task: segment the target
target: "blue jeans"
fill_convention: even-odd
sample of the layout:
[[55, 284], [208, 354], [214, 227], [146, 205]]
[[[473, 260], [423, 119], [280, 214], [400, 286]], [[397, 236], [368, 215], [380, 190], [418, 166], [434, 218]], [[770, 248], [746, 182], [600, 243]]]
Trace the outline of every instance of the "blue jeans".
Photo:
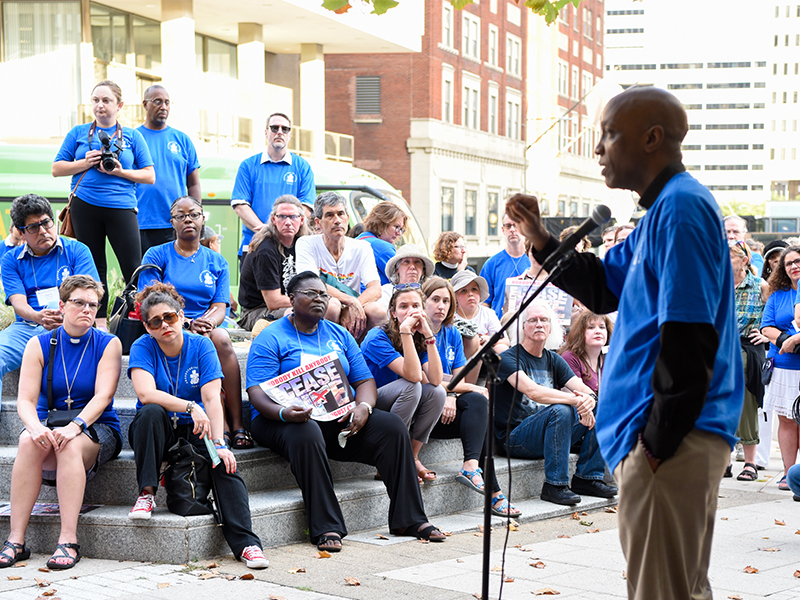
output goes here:
[[539, 406], [538, 411], [525, 419], [511, 431], [507, 452], [512, 457], [530, 459], [545, 459], [545, 482], [555, 486], [564, 486], [569, 484], [569, 453], [572, 445], [581, 442], [580, 452], [575, 475], [585, 480], [602, 480], [604, 476], [605, 464], [599, 449], [594, 428], [590, 430], [579, 422], [577, 412], [573, 406], [562, 404]]
[[786, 474], [787, 482], [793, 494], [800, 497], [800, 464], [795, 464], [789, 468]]
[[10, 324], [7, 328], [0, 331], [0, 397], [2, 397], [2, 378], [8, 373], [19, 368], [21, 364], [23, 355], [27, 342], [33, 337], [45, 331], [44, 327], [17, 320]]

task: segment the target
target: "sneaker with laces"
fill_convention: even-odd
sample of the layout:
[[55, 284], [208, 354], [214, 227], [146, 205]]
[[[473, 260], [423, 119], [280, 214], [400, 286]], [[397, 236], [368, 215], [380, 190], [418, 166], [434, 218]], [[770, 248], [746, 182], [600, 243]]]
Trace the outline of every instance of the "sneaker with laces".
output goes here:
[[129, 513], [128, 518], [134, 520], [146, 520], [151, 518], [153, 510], [156, 506], [155, 498], [153, 494], [143, 493], [142, 492], [139, 496], [133, 508]]
[[248, 568], [255, 569], [262, 569], [268, 567], [269, 562], [264, 555], [262, 549], [256, 545], [246, 547], [243, 551], [238, 559], [244, 562]]

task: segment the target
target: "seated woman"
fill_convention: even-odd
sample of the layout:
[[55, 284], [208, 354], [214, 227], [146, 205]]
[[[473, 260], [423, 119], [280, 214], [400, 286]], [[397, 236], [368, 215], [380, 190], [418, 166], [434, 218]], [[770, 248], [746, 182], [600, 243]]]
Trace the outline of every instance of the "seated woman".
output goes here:
[[129, 429], [129, 441], [134, 453], [140, 494], [129, 515], [130, 519], [149, 519], [155, 506], [154, 496], [159, 480], [159, 469], [169, 450], [180, 438], [187, 439], [206, 460], [209, 456], [203, 437], [212, 438], [221, 462], [211, 470], [223, 523], [222, 532], [236, 559], [244, 561], [249, 568], [264, 568], [268, 566], [259, 538], [252, 531], [247, 487], [236, 471], [236, 460], [223, 439], [223, 413], [219, 398], [223, 373], [213, 345], [207, 337], [183, 331], [184, 301], [171, 284], [157, 283], [144, 289], [138, 296], [142, 318], [149, 335], [140, 337], [131, 348], [128, 373], [138, 398], [136, 415]]
[[[65, 277], [59, 291], [63, 325], [55, 330], [43, 333], [29, 341], [24, 352], [19, 379], [18, 413], [25, 427], [19, 438], [19, 447], [11, 477], [11, 502], [10, 533], [0, 552], [0, 569], [30, 557], [30, 551], [25, 545], [26, 529], [43, 481], [57, 487], [61, 527], [56, 552], [46, 564], [51, 569], [70, 569], [81, 559], [77, 539], [77, 525], [86, 482], [92, 479], [101, 465], [119, 454], [121, 447], [120, 424], [112, 403], [121, 367], [121, 343], [114, 335], [92, 328], [103, 294], [102, 284], [83, 274]], [[52, 406], [59, 411], [80, 409], [80, 413], [65, 426], [48, 428], [48, 372], [52, 373]]]
[[[321, 550], [339, 552], [347, 531], [341, 509], [335, 494], [328, 459], [369, 464], [377, 467], [382, 474], [390, 500], [389, 529], [395, 535], [408, 535], [436, 542], [444, 541], [445, 535], [426, 520], [406, 427], [396, 415], [381, 411], [373, 411], [376, 399], [376, 387], [354, 338], [342, 327], [324, 319], [329, 298], [325, 285], [316, 273], [304, 270], [286, 284], [294, 313], [280, 319], [264, 330], [252, 344], [247, 363], [247, 389], [252, 407], [252, 433], [259, 444], [272, 449], [288, 460], [304, 498], [311, 542]], [[271, 400], [258, 385], [332, 351], [336, 353], [351, 387], [355, 389], [356, 408], [338, 421], [310, 421], [310, 411], [296, 406], [282, 407]], [[350, 432], [343, 446], [337, 438], [342, 431]]]
[[433, 252], [434, 258], [437, 262], [435, 264], [434, 274], [445, 279], [449, 280], [458, 272], [465, 270], [474, 271], [466, 262], [467, 255], [466, 246], [466, 242], [461, 234], [453, 231], [447, 231], [440, 234], [435, 243]]
[[241, 376], [238, 360], [227, 331], [219, 327], [224, 321], [230, 297], [228, 264], [223, 256], [199, 244], [205, 220], [200, 200], [187, 196], [176, 200], [171, 207], [171, 218], [176, 235], [176, 241], [152, 247], [143, 255], [142, 264], [155, 264], [163, 269], [163, 277], [154, 270], [144, 270], [139, 277], [139, 291], [156, 281], [171, 283], [185, 300], [186, 305], [184, 326], [190, 331], [210, 338], [216, 349], [224, 376], [222, 387], [227, 415], [224, 419], [225, 437], [229, 437], [228, 424], [233, 433], [231, 447], [235, 449], [253, 448], [253, 442], [242, 421]]
[[413, 244], [404, 244], [386, 264], [385, 273], [390, 282], [381, 286], [381, 301], [388, 312], [389, 303], [397, 285], [404, 284], [421, 284], [433, 274], [434, 268], [433, 261], [417, 246]]
[[375, 205], [363, 221], [364, 230], [356, 239], [364, 240], [371, 244], [374, 254], [377, 268], [382, 286], [390, 282], [385, 273], [388, 261], [395, 255], [396, 250], [393, 244], [406, 232], [407, 216], [399, 206], [393, 202], [385, 201]]
[[[456, 386], [454, 394], [448, 394], [441, 418], [431, 433], [431, 437], [438, 439], [461, 438], [464, 455], [464, 462], [456, 481], [482, 494], [486, 491], [480, 466], [485, 460], [485, 440], [488, 423], [488, 392], [486, 388], [462, 381]], [[426, 297], [425, 307], [426, 313], [431, 322], [431, 328], [436, 338], [436, 344], [441, 361], [445, 380], [449, 380], [460, 372], [466, 363], [461, 336], [452, 325], [455, 308], [455, 295], [448, 281], [439, 277], [432, 277], [421, 288]], [[496, 515], [517, 517], [522, 513], [511, 505], [503, 494], [495, 476], [492, 485], [492, 512]]]
[[558, 352], [565, 360], [572, 370], [594, 393], [598, 395], [604, 357], [603, 348], [608, 345], [613, 328], [613, 324], [607, 315], [598, 315], [586, 310], [582, 310], [570, 330], [565, 343]]
[[376, 408], [397, 414], [408, 428], [420, 483], [436, 480], [436, 473], [424, 467], [418, 457], [422, 445], [428, 441], [431, 432], [442, 413], [447, 394], [442, 386], [442, 365], [436, 344], [436, 340], [424, 311], [424, 297], [417, 284], [400, 284], [389, 301], [389, 321], [381, 327], [370, 330], [361, 345], [362, 353], [378, 387]]
[[[471, 356], [483, 346], [489, 338], [501, 328], [499, 320], [493, 310], [483, 304], [489, 296], [488, 285], [485, 279], [470, 271], [461, 271], [452, 277], [450, 281], [456, 295], [456, 327], [462, 335], [465, 354]], [[508, 349], [508, 340], [505, 336], [493, 346], [498, 355]], [[476, 383], [480, 371], [479, 367], [475, 367], [465, 378], [468, 383]]]

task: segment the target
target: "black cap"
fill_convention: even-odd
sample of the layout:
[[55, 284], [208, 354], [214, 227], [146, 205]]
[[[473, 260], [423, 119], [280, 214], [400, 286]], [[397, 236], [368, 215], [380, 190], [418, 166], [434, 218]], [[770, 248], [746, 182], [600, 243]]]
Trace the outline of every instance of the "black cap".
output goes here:
[[779, 251], [789, 246], [784, 240], [773, 240], [766, 245], [764, 249], [763, 256], [764, 259], [767, 259], [770, 254], [774, 251]]

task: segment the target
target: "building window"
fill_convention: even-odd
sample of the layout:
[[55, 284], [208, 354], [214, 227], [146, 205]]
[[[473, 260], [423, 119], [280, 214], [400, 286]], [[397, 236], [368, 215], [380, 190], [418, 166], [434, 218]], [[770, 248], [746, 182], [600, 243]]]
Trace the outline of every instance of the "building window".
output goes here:
[[454, 74], [452, 70], [447, 68], [443, 64], [442, 83], [442, 121], [449, 123], [453, 123], [453, 108]]
[[468, 73], [462, 73], [463, 89], [462, 103], [463, 109], [463, 125], [472, 129], [480, 129], [480, 79]]
[[571, 200], [569, 206], [569, 216], [573, 217], [577, 217], [578, 215], [578, 202], [575, 200]]
[[506, 118], [507, 124], [506, 133], [509, 138], [518, 140], [521, 139], [521, 129], [520, 125], [522, 98], [521, 93], [515, 90], [507, 89], [506, 94], [507, 105], [506, 108]]
[[443, 232], [450, 231], [454, 231], [454, 202], [455, 188], [449, 187], [442, 187], [441, 192], [441, 205], [442, 209], [441, 228]]
[[579, 68], [575, 66], [572, 67], [571, 94], [570, 98], [576, 99], [580, 98], [579, 89]]
[[499, 93], [498, 89], [490, 84], [488, 100], [488, 131], [492, 134], [498, 134]]
[[559, 199], [557, 203], [557, 211], [558, 211], [556, 216], [565, 216], [565, 200], [563, 200]]
[[472, 14], [464, 12], [463, 17], [463, 35], [462, 52], [464, 56], [476, 60], [480, 60], [480, 19]]
[[473, 236], [477, 235], [476, 229], [477, 217], [477, 190], [467, 189], [465, 192], [465, 235], [469, 235]]
[[489, 25], [488, 32], [488, 63], [493, 66], [498, 67], [499, 65], [499, 60], [498, 56], [499, 54], [498, 43], [499, 35], [497, 27], [493, 25]]
[[453, 8], [448, 0], [443, 0], [443, 12], [442, 35], [442, 44], [447, 47], [453, 47]]
[[521, 77], [521, 39], [511, 34], [507, 34], [506, 57], [506, 68], [508, 73], [517, 77]]
[[568, 88], [569, 68], [567, 64], [563, 62], [559, 61], [558, 64], [558, 94], [567, 98], [568, 94]]
[[373, 115], [379, 115], [381, 112], [381, 78], [378, 76], [356, 76], [356, 115], [362, 115], [366, 114]]
[[238, 70], [237, 47], [236, 45], [202, 35], [195, 34], [196, 65], [204, 72], [220, 75], [236, 79], [238, 76]]
[[583, 77], [583, 86], [581, 92], [583, 99], [589, 93], [593, 86], [593, 79], [591, 73], [584, 72]]
[[487, 236], [498, 236], [498, 203], [499, 193], [497, 192], [489, 191], [487, 197]]

